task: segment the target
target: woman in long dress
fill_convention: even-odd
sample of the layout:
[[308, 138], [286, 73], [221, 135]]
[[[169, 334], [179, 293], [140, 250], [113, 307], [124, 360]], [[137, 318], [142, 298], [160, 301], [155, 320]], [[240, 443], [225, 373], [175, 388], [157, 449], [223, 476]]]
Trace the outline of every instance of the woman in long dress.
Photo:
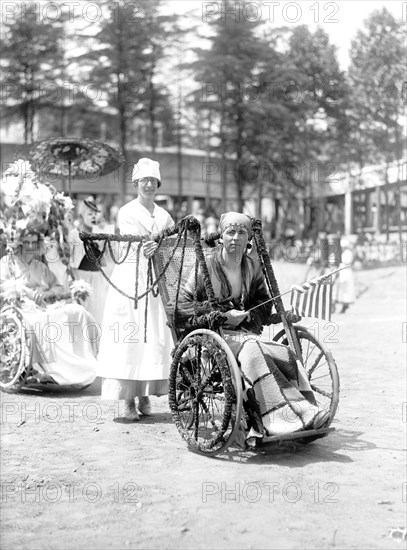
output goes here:
[[96, 377], [98, 335], [93, 318], [80, 304], [62, 302], [66, 297], [66, 289], [58, 281], [47, 265], [37, 259], [42, 248], [42, 234], [35, 230], [25, 230], [19, 237], [19, 246], [13, 260], [6, 256], [1, 259], [0, 274], [1, 285], [0, 290], [0, 300], [7, 299], [7, 295], [12, 292], [20, 294], [20, 306], [31, 337], [33, 374], [31, 382], [43, 384], [51, 384], [78, 389], [85, 387], [92, 383]]
[[[166, 323], [166, 316], [160, 296], [148, 295], [147, 322], [147, 341], [144, 343], [145, 325], [145, 298], [139, 300], [136, 310], [134, 302], [110, 286], [107, 295], [98, 360], [99, 365], [98, 374], [103, 378], [102, 387], [102, 398], [112, 400], [124, 400], [125, 419], [136, 422], [139, 418], [134, 399], [138, 396], [138, 408], [141, 413], [148, 416], [151, 412], [150, 395], [165, 395], [168, 391], [168, 380], [173, 342], [170, 330]], [[134, 296], [136, 284], [136, 268], [138, 264], [138, 295], [142, 294], [146, 288], [147, 280], [148, 258], [156, 252], [157, 245], [151, 236], [174, 225], [173, 220], [168, 212], [154, 203], [156, 193], [161, 184], [159, 163], [143, 157], [134, 167], [132, 179], [139, 195], [120, 209], [118, 215], [118, 225], [121, 234], [145, 236], [138, 262], [136, 260], [136, 251], [137, 245], [133, 245], [130, 253], [124, 262], [115, 266], [112, 276], [112, 283], [129, 296]]]
[[338, 275], [338, 278], [334, 287], [335, 296], [334, 297], [335, 303], [342, 305], [340, 313], [345, 313], [351, 304], [352, 304], [356, 301], [356, 297], [354, 275], [352, 266], [354, 262], [354, 255], [350, 241], [346, 238], [343, 237], [341, 241], [341, 246], [342, 250], [340, 267], [351, 266], [346, 269], [341, 270]]

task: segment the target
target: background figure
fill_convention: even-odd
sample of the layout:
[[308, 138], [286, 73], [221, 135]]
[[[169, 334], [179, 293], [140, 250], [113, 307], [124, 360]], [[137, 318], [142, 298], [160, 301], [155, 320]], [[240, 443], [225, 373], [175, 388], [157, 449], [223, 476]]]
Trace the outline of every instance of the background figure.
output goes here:
[[195, 217], [199, 222], [201, 226], [201, 236], [205, 236], [206, 235], [205, 222], [206, 218], [204, 209], [200, 208], [199, 208], [195, 214]]
[[211, 210], [204, 210], [203, 208], [199, 208], [195, 215], [196, 218], [199, 222], [201, 226], [201, 235], [204, 236], [208, 235], [212, 233], [216, 233], [218, 230], [218, 221]]
[[[87, 309], [92, 314], [99, 326], [102, 324], [105, 299], [107, 292], [108, 284], [99, 270], [95, 262], [91, 261], [86, 255], [83, 243], [79, 236], [80, 231], [92, 233], [94, 228], [97, 224], [100, 211], [92, 197], [91, 196], [80, 203], [79, 210], [79, 227], [71, 230], [68, 237], [70, 249], [70, 265], [72, 269], [72, 274], [75, 279], [82, 279], [91, 285], [93, 291], [87, 302]], [[96, 241], [91, 241], [89, 245], [92, 247], [94, 255], [101, 260], [102, 265], [106, 265], [104, 259], [100, 258], [101, 252]]]
[[61, 252], [62, 252], [60, 244], [54, 239], [46, 237], [44, 240], [44, 257], [49, 269], [50, 269], [55, 276], [59, 284], [61, 284], [69, 293], [70, 281], [70, 277], [66, 263], [62, 262]]
[[305, 276], [305, 280], [308, 281], [325, 273], [327, 262], [325, 256], [326, 256], [325, 252], [326, 248], [325, 244], [327, 241], [326, 233], [321, 231], [318, 235], [316, 242], [311, 245], [310, 248], [308, 257], [306, 261], [307, 269]]
[[216, 233], [218, 230], [218, 219], [214, 216], [212, 212], [209, 212], [207, 218], [206, 216], [205, 225], [205, 229], [207, 234]]
[[[139, 300], [137, 309], [135, 309], [134, 302], [110, 287], [107, 295], [99, 357], [99, 376], [103, 377], [102, 390], [102, 399], [125, 400], [125, 418], [129, 421], [140, 420], [135, 405], [135, 398], [139, 397], [138, 410], [145, 415], [151, 415], [150, 395], [162, 395], [168, 393], [168, 380], [173, 342], [170, 330], [166, 323], [166, 314], [160, 297], [149, 294], [147, 312], [147, 341], [144, 343], [146, 304], [145, 298]], [[155, 234], [168, 228], [175, 224], [167, 211], [155, 204], [154, 199], [161, 180], [158, 162], [143, 157], [134, 167], [132, 179], [138, 192], [137, 198], [124, 205], [119, 211], [118, 218], [120, 233], [145, 236], [139, 258], [139, 269], [136, 273], [136, 259], [138, 244], [133, 245], [125, 262], [115, 266], [112, 276], [112, 282], [121, 290], [130, 296], [134, 296], [137, 276], [138, 296], [146, 290], [149, 259], [156, 251], [158, 245], [150, 238]]]
[[117, 222], [118, 214], [118, 213], [120, 209], [120, 198], [116, 196], [113, 203], [110, 207], [109, 212], [109, 222], [114, 228], [114, 232], [115, 234], [119, 234], [118, 221]]
[[341, 255], [341, 262], [339, 267], [343, 267], [346, 265], [350, 265], [351, 267], [341, 270], [338, 274], [334, 288], [334, 303], [342, 305], [341, 313], [345, 313], [351, 304], [355, 302], [355, 287], [353, 267], [354, 259], [355, 258], [351, 242], [346, 238], [342, 236], [341, 243], [342, 252]]

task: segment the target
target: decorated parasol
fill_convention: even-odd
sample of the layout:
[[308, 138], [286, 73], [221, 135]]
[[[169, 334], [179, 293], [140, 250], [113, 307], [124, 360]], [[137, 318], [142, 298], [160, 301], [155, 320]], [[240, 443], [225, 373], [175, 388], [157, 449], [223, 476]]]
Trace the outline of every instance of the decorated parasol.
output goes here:
[[86, 179], [90, 176], [102, 176], [110, 173], [119, 168], [123, 161], [123, 157], [119, 151], [104, 143], [86, 138], [82, 139], [78, 138], [60, 137], [37, 142], [21, 147], [17, 152], [17, 157], [29, 160], [33, 169], [44, 178], [52, 176], [67, 177], [69, 186], [69, 196], [71, 192], [72, 178]]

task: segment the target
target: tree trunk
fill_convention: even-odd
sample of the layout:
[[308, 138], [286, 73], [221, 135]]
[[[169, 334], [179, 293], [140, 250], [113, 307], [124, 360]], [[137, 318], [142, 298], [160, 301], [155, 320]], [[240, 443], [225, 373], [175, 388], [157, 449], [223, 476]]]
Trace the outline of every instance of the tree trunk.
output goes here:
[[23, 91], [23, 101], [21, 106], [21, 110], [24, 123], [24, 143], [26, 144], [28, 143], [29, 127], [29, 123], [28, 100], [28, 69], [26, 66], [24, 73], [24, 81], [25, 83]]
[[389, 240], [390, 231], [389, 222], [389, 205], [388, 186], [389, 182], [388, 173], [389, 165], [388, 161], [386, 161], [385, 170], [385, 184], [383, 188], [385, 197], [385, 209], [386, 207], [385, 217], [386, 223], [385, 221], [386, 227], [386, 242], [390, 241]]
[[149, 80], [149, 90], [150, 94], [149, 101], [149, 119], [150, 123], [151, 143], [152, 154], [154, 158], [156, 154], [157, 140], [157, 133], [155, 115], [155, 100], [154, 93], [155, 91], [153, 81], [153, 77], [154, 67], [152, 67]]
[[236, 124], [236, 171], [235, 169], [236, 177], [236, 187], [237, 193], [238, 211], [243, 213], [244, 205], [243, 193], [244, 189], [243, 170], [243, 149], [242, 126], [242, 114], [240, 109], [238, 109]]
[[30, 89], [28, 95], [28, 134], [31, 144], [34, 140], [34, 125], [35, 109], [36, 107], [35, 102], [35, 98], [33, 95], [35, 92], [35, 81], [32, 69], [30, 71], [30, 75], [29, 79], [30, 85]]
[[226, 138], [224, 133], [225, 113], [224, 104], [222, 101], [221, 108], [220, 129], [221, 151], [221, 165], [220, 169], [222, 194], [221, 197], [221, 211], [224, 212], [226, 211], [227, 197], [227, 193], [226, 170], [225, 173], [225, 182], [223, 179], [223, 166], [225, 166], [226, 158]]
[[28, 107], [27, 102], [24, 102], [21, 107], [22, 115], [24, 122], [24, 143], [27, 144], [28, 142], [28, 111], [27, 113]]
[[182, 166], [183, 162], [182, 155], [182, 137], [181, 133], [182, 131], [181, 116], [182, 94], [181, 83], [179, 79], [178, 84], [178, 97], [177, 120], [177, 157], [178, 179], [178, 209], [177, 216], [181, 216], [183, 197], [183, 175]]
[[402, 244], [403, 235], [402, 226], [402, 208], [401, 204], [402, 200], [402, 189], [403, 191], [402, 182], [402, 161], [398, 160], [398, 165], [397, 188], [398, 186], [397, 193], [397, 209], [398, 225], [398, 229], [400, 247]]
[[125, 57], [125, 47], [123, 43], [123, 37], [125, 36], [123, 26], [123, 20], [120, 16], [118, 19], [118, 24], [117, 45], [117, 67], [116, 71], [117, 87], [117, 106], [119, 118], [119, 137], [120, 149], [123, 156], [124, 162], [122, 173], [120, 189], [120, 196], [121, 204], [124, 204], [127, 191], [127, 179], [128, 167], [127, 142], [127, 95], [125, 85], [126, 81], [124, 75], [128, 74]]
[[120, 76], [118, 73], [118, 102], [119, 124], [119, 129], [120, 149], [122, 154], [124, 158], [124, 166], [122, 174], [120, 190], [120, 195], [121, 203], [124, 204], [126, 195], [127, 187], [127, 168], [128, 170], [127, 161], [127, 130], [126, 109], [125, 104], [123, 100], [122, 88], [122, 84], [120, 80]]
[[259, 179], [257, 193], [258, 191], [256, 213], [257, 217], [261, 219], [262, 217], [262, 208], [263, 188], [263, 183], [262, 179]]
[[[208, 113], [208, 126], [206, 134], [206, 141], [205, 145], [206, 151], [206, 162], [209, 164], [211, 161], [211, 150], [210, 141], [212, 126], [212, 112], [209, 108]], [[207, 214], [210, 208], [211, 202], [211, 187], [210, 174], [206, 174], [206, 187], [205, 204], [205, 208]]]

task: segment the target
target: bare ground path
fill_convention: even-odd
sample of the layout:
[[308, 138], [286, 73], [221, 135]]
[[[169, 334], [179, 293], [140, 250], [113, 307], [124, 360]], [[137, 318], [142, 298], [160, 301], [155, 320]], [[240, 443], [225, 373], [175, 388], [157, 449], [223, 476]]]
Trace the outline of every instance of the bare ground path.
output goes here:
[[[405, 451], [406, 447], [406, 270], [405, 266], [377, 270], [358, 274], [369, 288], [345, 315], [334, 315], [334, 324], [312, 325], [318, 336], [331, 348], [338, 364], [341, 378], [341, 398], [333, 435], [308, 445], [289, 443], [264, 449], [256, 453], [231, 453], [215, 460], [189, 453], [171, 420], [166, 398], [153, 398], [154, 415], [138, 424], [125, 425], [112, 422], [116, 405], [99, 401], [99, 382], [79, 394], [1, 394], [1, 465], [2, 511], [1, 543], [3, 549], [14, 549], [229, 548], [270, 548], [279, 549], [360, 548], [405, 549], [406, 499]], [[285, 272], [286, 266], [277, 265], [277, 278]], [[303, 274], [298, 268], [295, 276], [300, 283]]]

